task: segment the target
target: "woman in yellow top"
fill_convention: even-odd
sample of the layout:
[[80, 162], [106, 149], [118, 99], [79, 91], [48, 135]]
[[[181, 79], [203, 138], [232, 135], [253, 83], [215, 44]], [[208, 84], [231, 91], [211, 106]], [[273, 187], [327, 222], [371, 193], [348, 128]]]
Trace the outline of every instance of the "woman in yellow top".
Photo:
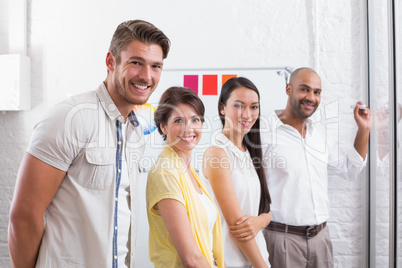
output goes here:
[[155, 122], [158, 129], [167, 143], [148, 175], [146, 197], [148, 221], [150, 229], [149, 236], [149, 257], [155, 267], [224, 267], [223, 249], [221, 225], [217, 208], [202, 182], [190, 164], [191, 153], [200, 140], [205, 109], [201, 100], [191, 89], [179, 87], [171, 87], [165, 91], [161, 98], [155, 113]]

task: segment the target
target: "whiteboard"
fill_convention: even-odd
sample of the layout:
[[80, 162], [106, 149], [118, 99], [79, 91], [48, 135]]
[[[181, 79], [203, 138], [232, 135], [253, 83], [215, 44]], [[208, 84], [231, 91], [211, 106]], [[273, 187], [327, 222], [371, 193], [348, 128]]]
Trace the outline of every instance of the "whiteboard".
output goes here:
[[[163, 70], [159, 84], [154, 93], [149, 98], [148, 103], [156, 108], [161, 96], [166, 89], [172, 86], [186, 86], [191, 85], [197, 88], [191, 88], [198, 93], [205, 106], [205, 119], [202, 137], [197, 147], [193, 150], [192, 165], [197, 171], [201, 168], [202, 153], [209, 147], [214, 136], [221, 131], [222, 126], [218, 116], [218, 99], [223, 81], [229, 75], [248, 78], [256, 85], [260, 93], [260, 98], [261, 122], [263, 127], [274, 109], [285, 109], [287, 98], [285, 90], [292, 68], [287, 67], [280, 67], [278, 68], [238, 69], [221, 69]], [[162, 150], [165, 143], [157, 130], [156, 130], [145, 136], [147, 144], [144, 157], [141, 161], [141, 165], [146, 173], [150, 169]], [[137, 114], [142, 125], [147, 124], [146, 129], [151, 129], [153, 115], [149, 115], [144, 118], [143, 114]], [[213, 87], [216, 82], [216, 89]], [[208, 83], [209, 87], [204, 87]], [[188, 80], [189, 76], [192, 80]]]
[[[168, 88], [172, 86], [184, 86], [184, 76], [189, 75], [198, 76], [198, 94], [205, 106], [205, 122], [203, 128], [203, 133], [200, 142], [193, 151], [192, 160], [192, 165], [198, 173], [202, 173], [202, 155], [206, 148], [210, 146], [210, 142], [214, 135], [220, 132], [222, 128], [221, 123], [218, 117], [218, 99], [222, 83], [222, 76], [230, 74], [245, 77], [249, 79], [256, 85], [259, 90], [261, 99], [261, 122], [263, 126], [273, 110], [286, 108], [287, 96], [285, 90], [292, 68], [286, 67], [281, 67], [277, 68], [247, 69], [229, 69], [167, 70], [163, 70], [160, 82], [156, 90], [152, 94], [147, 103], [156, 107], [163, 92]], [[136, 264], [140, 267], [154, 267], [148, 258], [148, 239], [149, 229], [147, 218], [145, 200], [146, 185], [148, 172], [157, 158], [165, 143], [157, 130], [154, 131], [145, 136], [147, 142], [144, 156], [141, 160], [141, 164], [144, 171], [140, 176], [139, 194], [142, 205], [140, 205], [139, 230], [136, 249]], [[216, 95], [205, 95], [203, 91], [203, 75], [217, 75], [217, 90]], [[138, 118], [145, 129], [151, 129], [150, 125], [154, 124], [152, 114], [148, 109], [148, 113], [137, 113]]]

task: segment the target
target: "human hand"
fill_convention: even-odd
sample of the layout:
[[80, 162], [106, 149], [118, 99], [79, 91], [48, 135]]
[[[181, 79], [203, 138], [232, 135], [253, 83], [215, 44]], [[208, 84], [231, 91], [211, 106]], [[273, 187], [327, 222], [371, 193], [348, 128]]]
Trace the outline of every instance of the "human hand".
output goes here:
[[229, 232], [232, 237], [240, 241], [247, 241], [254, 238], [260, 230], [266, 227], [269, 223], [271, 219], [271, 213], [264, 213], [265, 215], [261, 214], [260, 216], [256, 217], [251, 216], [247, 215], [243, 216], [237, 221], [235, 225], [229, 226]]
[[369, 132], [371, 130], [373, 122], [372, 117], [371, 110], [367, 107], [364, 109], [359, 109], [359, 104], [364, 104], [364, 103], [360, 101], [356, 103], [356, 105], [354, 109], [354, 117], [359, 129], [359, 131], [365, 131]]

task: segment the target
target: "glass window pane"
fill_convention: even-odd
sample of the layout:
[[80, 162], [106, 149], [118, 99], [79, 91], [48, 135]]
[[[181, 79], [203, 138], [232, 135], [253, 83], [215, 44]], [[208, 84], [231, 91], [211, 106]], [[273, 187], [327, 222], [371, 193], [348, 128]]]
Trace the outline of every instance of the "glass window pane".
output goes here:
[[389, 110], [390, 107], [389, 54], [388, 10], [387, 1], [370, 1], [369, 8], [369, 27], [370, 61], [370, 105], [374, 119], [374, 126], [371, 133], [371, 164], [370, 168], [371, 188], [371, 210], [373, 213], [371, 219], [371, 256], [370, 267], [389, 267], [390, 211], [390, 188], [391, 184], [390, 171], [391, 132]]
[[402, 52], [402, 5], [401, 1], [395, 1], [395, 24], [395, 43], [396, 75], [396, 94], [397, 106], [396, 110], [397, 126], [397, 133], [396, 142], [397, 152], [396, 156], [397, 162], [397, 174], [396, 172], [397, 180], [397, 229], [396, 227], [397, 235], [396, 243], [397, 249], [397, 267], [402, 267], [402, 119]]

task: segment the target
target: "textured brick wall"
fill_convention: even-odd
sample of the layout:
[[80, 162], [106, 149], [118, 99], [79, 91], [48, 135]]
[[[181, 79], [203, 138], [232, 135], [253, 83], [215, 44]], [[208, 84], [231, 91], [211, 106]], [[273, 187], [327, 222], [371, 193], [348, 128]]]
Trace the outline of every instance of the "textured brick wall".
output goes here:
[[[362, 1], [354, 0], [327, 1], [297, 0], [248, 1], [246, 7], [244, 1], [205, 1], [188, 3], [181, 1], [118, 1], [109, 6], [107, 1], [64, 1], [63, 3], [47, 0], [43, 1], [29, 1], [28, 53], [32, 60], [32, 111], [0, 113], [0, 257], [0, 267], [9, 267], [6, 229], [7, 231], [9, 205], [20, 160], [25, 150], [34, 125], [50, 106], [69, 95], [95, 88], [105, 76], [104, 58], [112, 33], [119, 22], [126, 19], [141, 18], [149, 20], [165, 31], [172, 40], [172, 50], [165, 64], [166, 68], [251, 68], [281, 66], [309, 66], [317, 69], [322, 78], [323, 86], [323, 105], [333, 102], [337, 103], [339, 118], [340, 140], [344, 146], [353, 142], [356, 129], [349, 106], [361, 97], [362, 85], [362, 64], [365, 43], [361, 33], [364, 29]], [[362, 262], [361, 255], [362, 199], [361, 180], [349, 181], [333, 177], [329, 184], [329, 193], [331, 200], [331, 217], [329, 225], [334, 245], [336, 267], [360, 267]], [[7, 53], [8, 46], [3, 36], [7, 36], [7, 21], [2, 13], [7, 4], [7, 0], [0, 0], [0, 53]], [[140, 243], [147, 243], [145, 234]], [[141, 218], [146, 219], [144, 211]], [[146, 254], [140, 258], [147, 259]]]
[[[349, 106], [362, 98], [362, 77], [363, 70], [359, 68], [363, 61], [365, 45], [361, 35], [364, 30], [362, 6], [359, 1], [344, 1], [334, 2], [328, 1], [322, 2], [318, 0], [319, 6], [320, 35], [319, 42], [319, 68], [322, 75], [325, 98], [329, 104], [334, 101], [339, 104], [339, 139], [341, 148], [351, 148], [357, 128], [353, 119], [353, 113]], [[330, 230], [333, 244], [335, 259], [335, 267], [362, 267], [362, 227], [363, 199], [362, 195], [363, 177], [350, 181], [334, 176], [330, 176], [329, 187], [329, 193], [331, 205]]]
[[8, 52], [8, 16], [9, 18], [8, 11], [8, 4], [7, 0], [0, 0], [0, 49], [0, 54], [3, 54]]

